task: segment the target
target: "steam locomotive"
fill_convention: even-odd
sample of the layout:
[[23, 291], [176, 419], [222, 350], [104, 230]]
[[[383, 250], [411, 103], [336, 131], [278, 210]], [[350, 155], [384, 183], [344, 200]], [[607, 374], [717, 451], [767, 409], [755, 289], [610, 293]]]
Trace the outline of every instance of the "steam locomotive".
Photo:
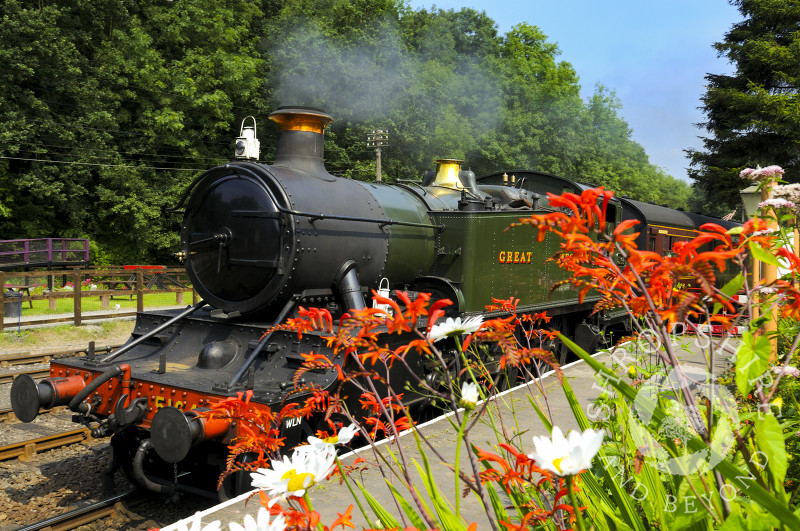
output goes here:
[[[319, 109], [285, 106], [269, 115], [279, 128], [274, 164], [257, 164], [258, 146], [254, 128], [243, 128], [235, 161], [203, 172], [182, 196], [173, 211], [183, 215], [181, 237], [187, 272], [202, 301], [183, 310], [140, 312], [129, 342], [108, 355], [53, 360], [48, 378], [38, 382], [24, 375], [16, 379], [10, 392], [14, 412], [22, 422], [32, 422], [40, 410], [68, 404], [76, 421], [90, 427], [94, 437], [111, 437], [114, 460], [134, 482], [161, 493], [199, 489], [184, 477], [207, 475], [214, 478], [225, 468], [226, 444], [238, 435], [236, 423], [209, 420], [196, 414], [211, 403], [244, 390], [252, 390], [251, 407], [279, 407], [287, 400], [303, 400], [304, 395], [291, 394], [293, 377], [307, 352], [330, 354], [322, 337], [311, 332], [298, 341], [296, 334], [278, 330], [265, 335], [265, 330], [292, 317], [300, 306], [327, 307], [334, 316], [372, 304], [370, 291], [379, 287], [432, 294], [432, 299], [451, 299], [450, 315], [483, 315], [492, 297], [518, 297], [520, 313], [548, 312], [555, 319], [550, 323], [588, 349], [594, 348], [606, 332], [624, 330], [626, 323], [622, 314], [591, 314], [592, 298], [579, 302], [575, 291], [551, 288], [565, 277], [555, 264], [543, 261], [559, 249], [555, 238], [537, 242], [529, 230], [503, 231], [522, 216], [552, 211], [545, 193], [581, 192], [586, 186], [540, 172], [502, 172], [477, 178], [472, 171], [461, 169], [461, 160], [443, 159], [419, 181], [388, 184], [360, 182], [330, 175], [323, 163], [324, 130], [333, 118]], [[640, 246], [665, 253], [677, 239], [690, 239], [708, 218], [616, 197], [609, 205], [612, 225], [631, 218], [640, 219]], [[317, 427], [292, 418], [280, 427], [289, 448]], [[304, 382], [326, 390], [336, 382], [336, 371], [315, 370], [303, 374]], [[219, 495], [224, 498], [247, 486], [228, 482]], [[410, 406], [425, 406], [426, 397], [407, 394]], [[428, 370], [422, 359], [409, 364], [421, 373]], [[392, 381], [406, 381], [409, 377], [398, 373]], [[556, 352], [563, 362], [566, 352]]]

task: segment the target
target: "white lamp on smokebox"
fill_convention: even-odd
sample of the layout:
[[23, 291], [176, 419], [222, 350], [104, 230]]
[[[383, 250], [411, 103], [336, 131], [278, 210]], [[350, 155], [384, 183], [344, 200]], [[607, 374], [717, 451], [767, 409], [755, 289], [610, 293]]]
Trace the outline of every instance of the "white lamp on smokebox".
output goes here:
[[[254, 116], [248, 116], [244, 118], [240, 131], [240, 136], [236, 139], [235, 150], [235, 158], [239, 159], [258, 160], [260, 155], [260, 143], [256, 136], [256, 122]], [[252, 120], [252, 127], [244, 125], [248, 118]]]

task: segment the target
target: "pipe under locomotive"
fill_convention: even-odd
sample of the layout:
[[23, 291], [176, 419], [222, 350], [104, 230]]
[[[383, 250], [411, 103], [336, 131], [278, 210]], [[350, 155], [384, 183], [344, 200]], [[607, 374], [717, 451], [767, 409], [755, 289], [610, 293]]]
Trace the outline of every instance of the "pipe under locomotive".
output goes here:
[[[539, 243], [525, 230], [502, 232], [507, 226], [535, 210], [549, 209], [545, 199], [528, 186], [490, 181], [479, 185], [473, 172], [460, 170], [460, 161], [445, 159], [419, 183], [385, 184], [360, 182], [329, 175], [323, 163], [324, 129], [333, 119], [321, 110], [297, 108], [280, 108], [269, 116], [279, 128], [274, 164], [270, 165], [241, 160], [208, 170], [196, 179], [174, 210], [184, 213], [181, 236], [187, 271], [203, 301], [182, 311], [151, 311], [138, 314], [132, 338], [113, 354], [52, 361], [49, 378], [36, 382], [26, 375], [15, 379], [11, 393], [13, 411], [22, 422], [32, 422], [40, 410], [66, 404], [96, 437], [112, 436], [115, 462], [133, 479], [153, 491], [173, 492], [182, 473], [217, 475], [225, 467], [226, 443], [237, 437], [237, 426], [226, 421], [210, 421], [196, 414], [211, 403], [244, 390], [253, 390], [250, 408], [278, 407], [286, 401], [306, 398], [291, 393], [293, 377], [308, 352], [331, 354], [322, 337], [311, 332], [298, 341], [296, 334], [280, 331], [264, 336], [264, 330], [291, 317], [299, 306], [326, 306], [334, 316], [369, 304], [368, 294], [387, 278], [393, 289], [431, 292], [434, 298], [451, 298], [455, 315], [480, 314], [493, 297], [519, 297], [521, 312], [546, 310], [559, 317], [562, 330], [577, 337], [589, 349], [599, 339], [599, 329], [618, 323], [612, 315], [601, 322], [583, 322], [590, 312], [592, 301], [579, 302], [570, 290], [549, 291], [563, 276], [555, 264], [542, 263], [558, 249], [553, 238]], [[293, 418], [280, 427], [289, 448], [316, 428]], [[335, 384], [337, 372], [316, 370], [304, 373], [304, 382], [325, 389]], [[406, 394], [411, 404], [424, 398]], [[409, 379], [398, 373], [393, 382]], [[426, 370], [420, 359], [416, 370]]]

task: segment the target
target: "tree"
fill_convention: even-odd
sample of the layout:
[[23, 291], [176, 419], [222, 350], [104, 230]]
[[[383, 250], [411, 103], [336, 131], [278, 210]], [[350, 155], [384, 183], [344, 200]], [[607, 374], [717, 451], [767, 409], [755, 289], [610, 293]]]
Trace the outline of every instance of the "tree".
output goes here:
[[707, 121], [700, 125], [711, 135], [703, 140], [703, 150], [686, 150], [691, 158], [690, 176], [695, 182], [694, 186], [705, 194], [705, 210], [719, 215], [739, 205], [738, 190], [744, 186], [737, 174], [744, 168], [776, 164], [785, 168], [787, 181], [800, 181], [800, 44], [800, 3], [796, 0], [731, 0], [745, 19], [733, 25], [722, 41], [714, 44], [714, 49], [732, 63], [735, 72], [728, 74], [707, 74], [707, 91], [701, 100]]
[[412, 9], [402, 0], [181, 0], [91, 0], [28, 2], [8, 0], [0, 4], [0, 205], [0, 233], [5, 237], [89, 237], [97, 263], [165, 262], [178, 247], [177, 219], [161, 215], [202, 170], [229, 161], [243, 116], [256, 115], [264, 162], [272, 161], [275, 129], [265, 118], [278, 105], [309, 105], [323, 108], [335, 118], [326, 135], [326, 165], [333, 173], [356, 179], [374, 180], [375, 153], [364, 144], [368, 130], [389, 129], [391, 145], [383, 151], [383, 180], [419, 179], [437, 158], [460, 158], [478, 174], [518, 168], [548, 171], [581, 181], [600, 184], [640, 199], [661, 202], [672, 185], [630, 137], [630, 129], [618, 113], [621, 104], [612, 93], [599, 92], [588, 102], [581, 99], [578, 75], [569, 63], [559, 60], [559, 49], [536, 27], [523, 23], [500, 37], [494, 20], [475, 10]]
[[228, 159], [241, 117], [263, 108], [266, 96], [259, 73], [261, 62], [252, 28], [260, 15], [258, 8], [243, 0], [188, 0], [181, 2], [107, 0], [41, 3], [37, 5], [11, 0], [0, 5], [0, 61], [0, 162], [0, 230], [5, 237], [90, 237], [97, 245], [99, 255], [117, 263], [166, 259], [178, 248], [178, 237], [161, 208], [172, 204], [198, 171]]

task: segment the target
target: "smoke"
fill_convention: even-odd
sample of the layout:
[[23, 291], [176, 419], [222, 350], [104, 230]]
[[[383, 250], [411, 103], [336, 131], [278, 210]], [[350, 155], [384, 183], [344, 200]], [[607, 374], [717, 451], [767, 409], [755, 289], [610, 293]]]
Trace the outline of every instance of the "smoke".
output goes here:
[[[459, 56], [456, 65], [433, 61], [407, 51], [395, 20], [385, 19], [378, 23], [379, 28], [371, 31], [372, 37], [356, 45], [339, 37], [328, 37], [310, 22], [294, 27], [271, 48], [274, 97], [280, 105], [309, 105], [324, 109], [338, 120], [357, 122], [384, 122], [393, 118], [402, 121], [400, 114], [424, 113], [431, 125], [443, 116], [463, 120], [465, 127], [480, 125], [481, 133], [495, 126], [501, 107], [499, 95], [501, 91], [475, 58]], [[428, 42], [425, 47], [436, 49], [436, 43]]]

